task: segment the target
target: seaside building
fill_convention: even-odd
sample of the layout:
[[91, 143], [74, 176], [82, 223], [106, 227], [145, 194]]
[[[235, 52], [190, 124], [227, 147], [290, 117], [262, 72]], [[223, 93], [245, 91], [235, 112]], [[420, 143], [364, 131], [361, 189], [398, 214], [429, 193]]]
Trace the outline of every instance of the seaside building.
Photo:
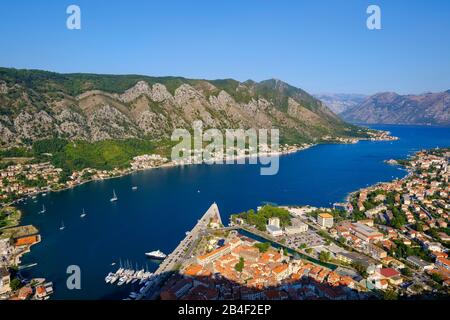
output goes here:
[[442, 257], [440, 257], [436, 259], [436, 265], [446, 269], [446, 270], [450, 271], [450, 260]]
[[18, 299], [21, 300], [26, 300], [30, 298], [33, 294], [33, 291], [31, 287], [29, 286], [25, 286], [21, 288], [18, 293]]
[[268, 223], [268, 225], [272, 225], [277, 227], [280, 228], [280, 219], [277, 217], [271, 217], [273, 218], [269, 218]]
[[330, 228], [333, 227], [334, 221], [333, 217], [331, 214], [327, 213], [320, 213], [317, 218], [317, 221], [319, 225], [326, 228]]
[[409, 256], [408, 258], [407, 256], [407, 261], [411, 263], [413, 265], [421, 270], [421, 271], [430, 270], [434, 268], [434, 264], [429, 262], [427, 262], [415, 256]]
[[10, 284], [10, 274], [6, 268], [7, 267], [0, 267], [0, 295], [2, 295], [10, 292], [11, 291]]
[[285, 233], [288, 235], [293, 235], [305, 232], [308, 230], [308, 226], [307, 224], [302, 222], [298, 222], [298, 223], [292, 226], [289, 226], [285, 227]]
[[230, 253], [232, 248], [230, 244], [227, 244], [214, 250], [206, 254], [197, 257], [197, 262], [198, 264], [203, 266], [221, 257], [222, 256]]
[[363, 224], [359, 223], [352, 223], [350, 226], [350, 232], [357, 237], [362, 240], [366, 242], [372, 242], [378, 241], [383, 239], [383, 234], [378, 231], [375, 229]]
[[365, 268], [368, 273], [373, 273], [377, 268], [381, 268], [383, 266], [375, 260], [364, 255], [356, 252], [340, 252], [336, 254], [336, 258], [339, 260], [344, 262], [350, 264], [356, 263], [361, 265]]
[[273, 236], [275, 237], [282, 236], [283, 232], [281, 228], [280, 227], [280, 219], [276, 217], [272, 217], [274, 218], [269, 218], [268, 223], [267, 227], [266, 225], [266, 230]]
[[229, 254], [235, 248], [241, 244], [241, 240], [237, 238], [233, 238], [235, 239], [231, 240], [226, 244], [210, 252], [203, 255], [197, 257], [197, 263], [202, 266], [204, 266], [225, 255]]
[[[12, 241], [8, 238], [4, 239], [0, 239], [0, 256], [7, 255], [10, 251], [10, 246], [11, 248], [10, 242]], [[1, 265], [1, 260], [0, 263]]]

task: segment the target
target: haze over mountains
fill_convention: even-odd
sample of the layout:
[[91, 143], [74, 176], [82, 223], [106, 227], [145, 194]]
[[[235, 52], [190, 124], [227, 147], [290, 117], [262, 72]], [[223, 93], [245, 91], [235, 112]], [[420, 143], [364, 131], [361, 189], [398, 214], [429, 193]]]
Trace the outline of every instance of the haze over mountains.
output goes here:
[[368, 96], [361, 94], [347, 94], [343, 93], [343, 94], [324, 93], [322, 94], [314, 94], [314, 98], [315, 97], [325, 103], [334, 113], [339, 114], [347, 110], [348, 109], [358, 105], [364, 101]]
[[346, 137], [365, 136], [360, 128], [346, 123], [339, 118], [321, 102], [306, 92], [281, 81], [273, 79], [260, 82], [248, 81], [242, 83], [232, 79], [222, 80], [196, 80], [177, 77], [154, 77], [130, 75], [63, 74], [34, 70], [19, 70], [0, 67], [0, 143], [4, 146], [11, 146], [51, 137], [60, 137], [93, 141], [112, 139], [139, 138], [168, 138], [175, 128], [192, 129], [193, 120], [203, 120], [204, 128], [279, 128], [283, 143], [314, 142], [326, 137]]
[[446, 126], [450, 125], [450, 90], [438, 93], [429, 93], [414, 95], [400, 95], [393, 92], [378, 93], [367, 98], [360, 104], [352, 106], [344, 110], [340, 115], [345, 120], [354, 123], [377, 124], [403, 124], [426, 125], [442, 125]]
[[394, 92], [384, 92], [369, 96], [358, 94], [315, 94], [314, 96], [321, 101], [344, 120], [352, 123], [365, 124], [403, 124], [426, 125], [450, 125], [450, 90], [444, 92], [413, 95], [400, 95]]

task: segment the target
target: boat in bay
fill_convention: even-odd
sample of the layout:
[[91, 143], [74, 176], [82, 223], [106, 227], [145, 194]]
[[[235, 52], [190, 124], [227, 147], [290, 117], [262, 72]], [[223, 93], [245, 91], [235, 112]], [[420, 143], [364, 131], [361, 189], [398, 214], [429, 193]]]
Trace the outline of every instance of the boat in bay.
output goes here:
[[118, 198], [116, 194], [114, 189], [113, 192], [113, 196], [110, 200], [111, 202], [115, 202], [119, 199]]
[[151, 259], [155, 259], [162, 260], [164, 259], [168, 256], [161, 251], [159, 250], [155, 250], [157, 251], [152, 251], [144, 254]]

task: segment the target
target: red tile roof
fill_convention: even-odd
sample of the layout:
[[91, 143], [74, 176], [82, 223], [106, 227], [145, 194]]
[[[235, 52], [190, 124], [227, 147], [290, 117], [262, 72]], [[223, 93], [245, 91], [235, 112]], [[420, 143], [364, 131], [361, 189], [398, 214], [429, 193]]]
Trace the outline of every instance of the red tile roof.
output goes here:
[[384, 277], [388, 278], [400, 275], [400, 273], [396, 270], [392, 268], [383, 268], [380, 270], [380, 274]]

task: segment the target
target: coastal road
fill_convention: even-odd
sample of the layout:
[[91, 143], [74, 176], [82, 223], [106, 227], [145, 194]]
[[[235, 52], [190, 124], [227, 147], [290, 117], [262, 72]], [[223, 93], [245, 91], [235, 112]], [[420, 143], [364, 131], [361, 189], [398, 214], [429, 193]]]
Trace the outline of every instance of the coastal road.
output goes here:
[[154, 276], [156, 280], [142, 291], [136, 299], [137, 300], [145, 298], [154, 298], [159, 292], [160, 285], [171, 272], [176, 270], [188, 258], [189, 258], [194, 248], [194, 244], [200, 235], [202, 235], [208, 228], [211, 218], [218, 217], [220, 222], [220, 214], [216, 203], [213, 203], [203, 216], [199, 219], [194, 227], [180, 243], [172, 253], [166, 257], [166, 259], [160, 264], [159, 268], [155, 271]]

